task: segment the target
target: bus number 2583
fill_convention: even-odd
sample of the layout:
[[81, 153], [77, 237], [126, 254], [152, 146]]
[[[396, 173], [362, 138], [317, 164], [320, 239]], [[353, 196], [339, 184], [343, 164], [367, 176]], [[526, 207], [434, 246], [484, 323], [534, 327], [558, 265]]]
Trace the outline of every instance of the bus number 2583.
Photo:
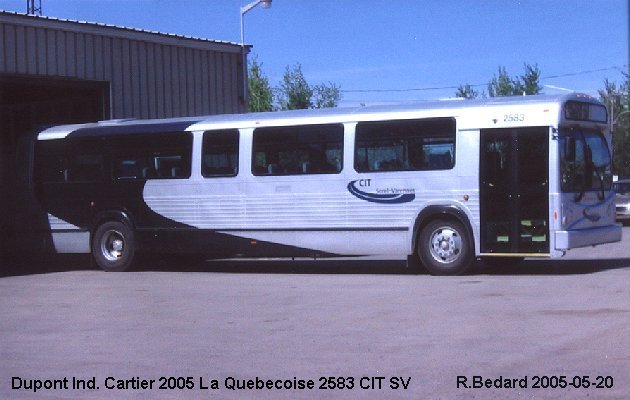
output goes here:
[[503, 122], [523, 122], [525, 119], [525, 115], [523, 114], [504, 114]]

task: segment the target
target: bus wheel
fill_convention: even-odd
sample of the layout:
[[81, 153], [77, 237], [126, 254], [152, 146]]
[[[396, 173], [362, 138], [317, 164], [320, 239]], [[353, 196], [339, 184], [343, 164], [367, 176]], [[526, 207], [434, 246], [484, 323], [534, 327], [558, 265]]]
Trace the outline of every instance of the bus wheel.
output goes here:
[[417, 253], [420, 260], [424, 267], [433, 275], [456, 275], [461, 274], [467, 270], [473, 261], [472, 241], [468, 232], [464, 225], [454, 220], [435, 220], [430, 222], [423, 228], [418, 237], [417, 248]]
[[127, 225], [121, 222], [114, 221], [101, 224], [93, 235], [92, 246], [92, 255], [99, 267], [106, 271], [124, 271], [130, 268], [133, 261], [135, 253], [135, 240], [133, 230]]

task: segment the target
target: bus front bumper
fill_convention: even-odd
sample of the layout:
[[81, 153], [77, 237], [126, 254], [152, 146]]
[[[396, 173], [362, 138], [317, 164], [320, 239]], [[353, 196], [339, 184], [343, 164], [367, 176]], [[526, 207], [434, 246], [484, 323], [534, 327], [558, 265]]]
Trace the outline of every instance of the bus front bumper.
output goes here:
[[557, 231], [555, 235], [555, 247], [559, 250], [564, 250], [574, 248], [617, 242], [621, 241], [622, 235], [622, 225], [615, 225], [579, 230]]

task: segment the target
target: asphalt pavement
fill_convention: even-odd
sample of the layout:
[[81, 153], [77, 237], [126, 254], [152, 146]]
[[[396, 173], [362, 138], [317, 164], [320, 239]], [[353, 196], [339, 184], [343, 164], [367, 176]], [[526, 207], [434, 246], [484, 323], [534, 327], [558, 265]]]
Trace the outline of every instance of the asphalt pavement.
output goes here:
[[630, 397], [630, 228], [625, 227], [623, 243], [576, 250], [560, 260], [529, 260], [511, 268], [477, 266], [468, 276], [439, 277], [409, 274], [400, 261], [319, 261], [193, 262], [189, 260], [147, 264], [135, 273], [103, 273], [73, 259], [50, 268], [41, 264], [31, 269], [39, 272], [0, 277], [0, 399], [154, 399], [158, 398], [227, 399], [375, 398], [424, 399], [550, 399], [567, 398], [620, 399]]

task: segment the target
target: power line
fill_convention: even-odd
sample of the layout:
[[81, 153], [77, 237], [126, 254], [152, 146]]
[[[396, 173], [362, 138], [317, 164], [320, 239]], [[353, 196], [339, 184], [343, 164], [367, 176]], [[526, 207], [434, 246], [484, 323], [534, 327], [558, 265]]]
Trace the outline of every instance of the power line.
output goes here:
[[[392, 93], [409, 92], [428, 91], [437, 90], [458, 89], [461, 85], [454, 86], [449, 86], [416, 88], [390, 89], [359, 89], [339, 90], [343, 93], [386, 93], [390, 92]], [[613, 70], [620, 70], [624, 67], [628, 68], [628, 64], [625, 65], [591, 70], [587, 70], [576, 72], [554, 75], [544, 76], [539, 79], [544, 80], [560, 78], [564, 77], [584, 75], [592, 73]], [[469, 85], [471, 87], [479, 87], [486, 86], [489, 84], [488, 83], [473, 84]]]
[[606, 68], [591, 70], [582, 71], [573, 73], [568, 73], [564, 74], [547, 76], [541, 77], [541, 80], [546, 79], [551, 79], [571, 76], [575, 76], [588, 74], [596, 72], [600, 72], [612, 70], [617, 69], [615, 70], [620, 70], [624, 67], [628, 68], [628, 64], [624, 64], [626, 65], [616, 66]]

